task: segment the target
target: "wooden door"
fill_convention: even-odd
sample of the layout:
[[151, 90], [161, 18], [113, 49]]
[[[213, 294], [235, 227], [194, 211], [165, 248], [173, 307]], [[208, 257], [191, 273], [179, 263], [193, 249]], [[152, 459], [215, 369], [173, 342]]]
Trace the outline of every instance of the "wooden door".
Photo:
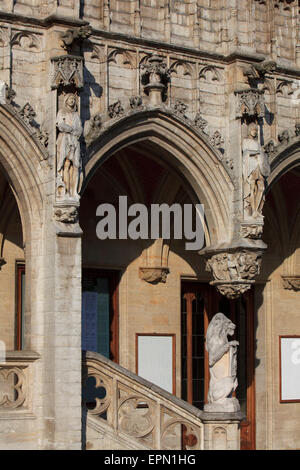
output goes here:
[[222, 296], [212, 287], [208, 284], [195, 282], [183, 282], [182, 287], [182, 383], [182, 398], [197, 407], [202, 409], [206, 402], [209, 384], [209, 375], [208, 354], [205, 348], [206, 331], [209, 323], [214, 314], [221, 312], [230, 318], [236, 325], [235, 339], [239, 340], [238, 357], [238, 386], [236, 394], [246, 418], [241, 424], [241, 449], [248, 450], [255, 450], [255, 387], [254, 364], [254, 313], [253, 290], [243, 295], [239, 300], [229, 300]]

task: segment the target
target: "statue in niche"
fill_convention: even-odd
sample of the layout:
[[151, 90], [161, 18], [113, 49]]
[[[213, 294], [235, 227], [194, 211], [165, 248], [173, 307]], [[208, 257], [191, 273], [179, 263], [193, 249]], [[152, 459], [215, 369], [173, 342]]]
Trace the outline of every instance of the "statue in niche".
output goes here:
[[81, 166], [81, 161], [80, 144], [79, 139], [83, 131], [81, 121], [77, 109], [77, 96], [72, 93], [67, 93], [64, 98], [63, 108], [58, 112], [56, 125], [59, 131], [59, 134], [57, 140], [57, 170], [59, 179], [61, 184], [60, 191], [63, 187], [64, 195], [75, 200], [79, 198], [77, 191]]
[[210, 379], [208, 395], [208, 403], [204, 406], [204, 411], [213, 412], [235, 412], [240, 410], [239, 402], [236, 398], [232, 396], [238, 385], [237, 378], [237, 351], [238, 341], [228, 341], [227, 336], [233, 336], [235, 329], [235, 325], [222, 313], [217, 313], [212, 319], [207, 329], [206, 340], [206, 348], [208, 352], [209, 360]]
[[243, 171], [244, 193], [244, 207], [247, 216], [251, 218], [258, 218], [262, 217], [262, 210], [264, 202], [265, 180], [270, 175], [270, 166], [266, 155], [258, 141], [258, 130], [257, 126], [254, 122], [249, 124], [248, 131], [248, 137], [243, 140], [242, 150], [243, 156]]

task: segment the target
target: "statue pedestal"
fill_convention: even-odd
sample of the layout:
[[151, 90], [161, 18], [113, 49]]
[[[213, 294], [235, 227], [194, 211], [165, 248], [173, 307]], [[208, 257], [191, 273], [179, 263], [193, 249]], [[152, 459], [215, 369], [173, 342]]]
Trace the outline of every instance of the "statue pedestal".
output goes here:
[[216, 413], [204, 411], [203, 415], [201, 418], [204, 424], [204, 450], [240, 450], [240, 423], [245, 417], [242, 412], [232, 413], [229, 412], [225, 413]]

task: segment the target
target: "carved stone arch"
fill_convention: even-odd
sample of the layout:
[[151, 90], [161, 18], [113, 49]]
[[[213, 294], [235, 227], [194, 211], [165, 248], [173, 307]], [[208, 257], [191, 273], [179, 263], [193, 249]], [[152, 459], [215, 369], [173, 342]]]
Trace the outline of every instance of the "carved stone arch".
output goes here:
[[35, 34], [31, 32], [25, 31], [19, 31], [14, 34], [11, 41], [11, 47], [17, 46], [18, 47], [22, 49], [29, 50], [34, 49], [38, 52], [41, 48], [40, 38]]
[[279, 151], [276, 151], [276, 147], [273, 155], [272, 155], [270, 159], [271, 173], [268, 179], [268, 186], [267, 191], [269, 191], [272, 185], [274, 185], [276, 181], [288, 171], [300, 165], [300, 141], [298, 136], [296, 140], [289, 145], [282, 149], [281, 145]]
[[195, 72], [195, 68], [192, 64], [187, 62], [183, 60], [177, 60], [173, 62], [170, 67], [170, 73], [176, 73], [177, 75], [177, 71], [178, 67], [182, 67], [184, 71], [183, 74], [184, 75], [190, 75], [192, 79], [193, 77], [194, 79]]
[[222, 75], [220, 71], [215, 67], [211, 65], [208, 65], [201, 68], [199, 73], [199, 77], [200, 81], [202, 78], [204, 81], [215, 82], [221, 82], [222, 80]]
[[23, 231], [23, 240], [28, 240], [33, 227], [42, 223], [43, 211], [43, 204], [42, 183], [41, 176], [44, 170], [41, 163], [45, 160], [45, 156], [40, 147], [30, 135], [25, 125], [13, 115], [13, 113], [8, 106], [0, 106], [0, 165], [3, 170], [13, 192], [19, 209]]
[[118, 48], [110, 51], [107, 58], [107, 62], [113, 62], [117, 64], [117, 56], [121, 55], [123, 59], [123, 65], [130, 65], [132, 69], [136, 67], [134, 54], [126, 50], [125, 50]]
[[159, 108], [149, 110], [144, 110], [127, 115], [116, 121], [112, 120], [107, 122], [100, 136], [89, 148], [86, 161], [85, 172], [86, 176], [81, 192], [83, 192], [93, 174], [104, 162], [108, 158], [123, 148], [138, 143], [146, 143], [157, 151], [160, 156], [176, 170], [178, 174], [183, 175], [197, 196], [199, 200], [204, 206], [212, 243], [222, 243], [230, 240], [232, 233], [231, 219], [232, 207], [232, 197], [234, 184], [223, 165], [217, 152], [209, 143], [205, 137], [200, 135], [195, 128], [174, 115]]

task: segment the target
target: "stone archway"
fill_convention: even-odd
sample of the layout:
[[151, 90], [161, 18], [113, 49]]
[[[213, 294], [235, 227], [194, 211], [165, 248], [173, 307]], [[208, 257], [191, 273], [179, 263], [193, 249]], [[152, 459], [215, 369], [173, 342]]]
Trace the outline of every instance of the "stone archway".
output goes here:
[[231, 218], [233, 193], [234, 188], [233, 179], [217, 151], [210, 144], [206, 138], [185, 120], [169, 110], [159, 108], [137, 112], [106, 122], [101, 133], [88, 149], [86, 157], [85, 172], [85, 177], [82, 189], [82, 193], [91, 177], [104, 161], [117, 151], [130, 145], [142, 142], [146, 142], [158, 151], [167, 162], [185, 177], [198, 198], [205, 208], [205, 214], [210, 234], [210, 241], [215, 244], [229, 241], [233, 231]]

